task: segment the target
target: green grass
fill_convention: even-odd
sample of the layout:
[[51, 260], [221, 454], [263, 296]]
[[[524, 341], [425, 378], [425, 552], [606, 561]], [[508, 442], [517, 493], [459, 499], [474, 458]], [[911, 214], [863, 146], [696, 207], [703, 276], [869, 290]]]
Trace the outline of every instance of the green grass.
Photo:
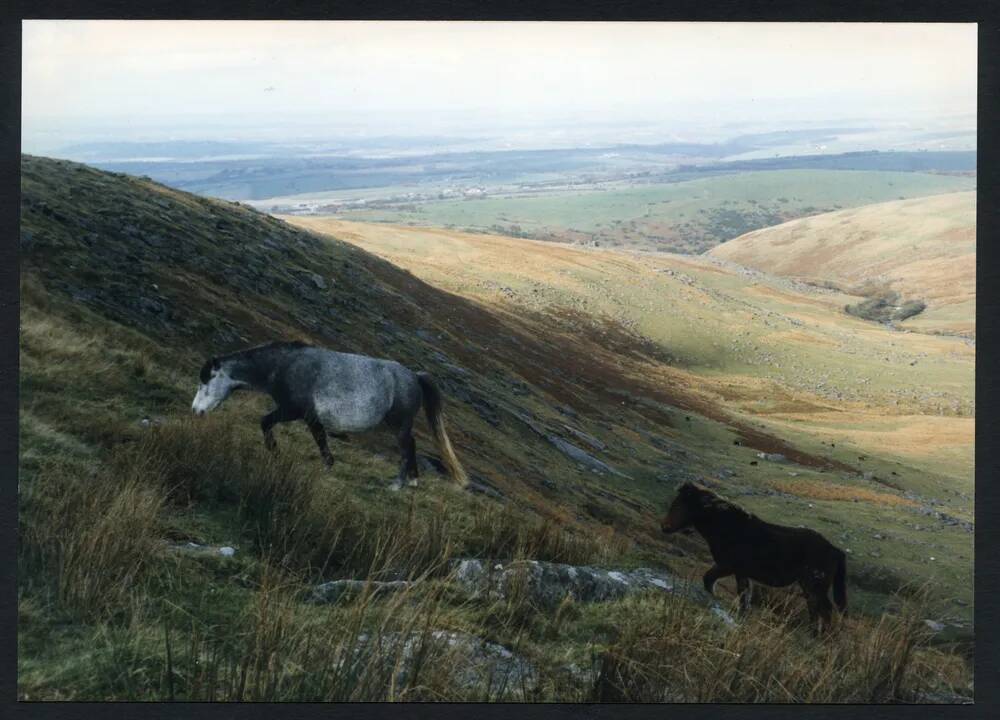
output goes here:
[[476, 199], [432, 201], [417, 204], [415, 211], [386, 209], [349, 211], [341, 214], [345, 219], [475, 229], [555, 239], [597, 240], [604, 245], [698, 253], [746, 232], [807, 215], [901, 198], [973, 189], [975, 179], [917, 173], [870, 171], [831, 171], [783, 170], [736, 173], [676, 183], [651, 184], [592, 191], [554, 192], [535, 195], [513, 195]]

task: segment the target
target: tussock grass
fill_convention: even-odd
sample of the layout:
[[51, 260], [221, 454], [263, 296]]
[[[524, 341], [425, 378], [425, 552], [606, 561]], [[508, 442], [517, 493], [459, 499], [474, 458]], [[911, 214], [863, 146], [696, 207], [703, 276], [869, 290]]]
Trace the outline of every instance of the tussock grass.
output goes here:
[[483, 512], [475, 515], [464, 549], [469, 555], [492, 558], [527, 558], [573, 564], [584, 564], [598, 562], [622, 553], [624, 542], [621, 538], [587, 536], [571, 530], [557, 519], [529, 516], [513, 507], [491, 505]]
[[342, 480], [322, 470], [318, 462], [300, 462], [293, 452], [267, 452], [256, 433], [212, 416], [164, 424], [153, 429], [118, 454], [118, 462], [156, 468], [155, 478], [172, 502], [183, 507], [215, 502], [235, 503], [242, 531], [259, 557], [292, 571], [316, 577], [334, 575], [405, 577], [426, 572], [443, 573], [449, 559], [458, 556], [501, 558], [525, 557], [571, 563], [595, 562], [621, 546], [574, 531], [562, 523], [535, 516], [523, 510], [472, 497], [443, 485], [432, 495], [382, 493], [362, 499]]
[[263, 446], [258, 435], [223, 418], [211, 417], [169, 423], [152, 429], [122, 455], [129, 462], [146, 462], [162, 469], [159, 478], [172, 502], [185, 507], [202, 503], [233, 503], [237, 508], [240, 531], [260, 558], [291, 571], [314, 577], [330, 574], [354, 574], [395, 566], [398, 572], [419, 571], [448, 544], [447, 530], [441, 516], [417, 517], [398, 506], [392, 513], [375, 505], [365, 505], [315, 462], [301, 463], [292, 452], [269, 453]]
[[[365, 503], [314, 463], [302, 464], [293, 452], [267, 453], [253, 433], [220, 420], [170, 422], [115, 450], [104, 464], [86, 474], [78, 463], [44, 464], [23, 495], [21, 565], [30, 578], [55, 578], [47, 596], [52, 604], [93, 627], [86, 663], [70, 667], [86, 697], [141, 700], [352, 701], [545, 699], [617, 701], [838, 702], [910, 701], [929, 688], [969, 690], [968, 670], [960, 659], [929, 647], [922, 593], [897, 592], [898, 614], [842, 619], [832, 635], [816, 639], [809, 632], [800, 598], [774, 592], [735, 629], [727, 629], [702, 608], [668, 595], [641, 596], [601, 605], [599, 626], [586, 630], [595, 613], [568, 597], [554, 610], [534, 606], [525, 583], [509, 582], [504, 597], [478, 602], [456, 592], [449, 578], [450, 561], [457, 556], [532, 558], [584, 564], [605, 557], [600, 538], [583, 538], [547, 518], [536, 518], [450, 489], [430, 498], [411, 494], [405, 502]], [[245, 549], [239, 588], [205, 561], [201, 571], [167, 556], [163, 539], [173, 513], [216, 503], [232, 504]], [[449, 641], [450, 630], [497, 641], [531, 658], [538, 674], [512, 688], [503, 678], [476, 676], [465, 646]], [[373, 587], [331, 608], [308, 604], [312, 585], [325, 577], [408, 579], [418, 581], [391, 595], [376, 594]], [[590, 673], [570, 672], [559, 648], [578, 641], [585, 633], [598, 659]], [[24, 584], [29, 625], [42, 613], [38, 583]], [[176, 591], [193, 581], [203, 598], [190, 605]]]
[[[875, 618], [840, 618], [832, 632], [814, 638], [800, 609], [801, 599], [788, 594], [774, 598], [766, 608], [753, 610], [736, 628], [728, 631], [705, 613], [685, 603], [640, 598], [623, 604], [624, 620], [618, 640], [603, 654], [593, 698], [604, 701], [665, 702], [880, 703], [916, 700], [919, 692], [940, 685], [944, 674], [937, 668], [941, 658], [951, 657], [929, 647], [930, 634], [920, 618], [925, 616], [926, 593], [917, 593], [897, 598], [900, 612]], [[948, 680], [961, 686], [969, 677], [950, 662]]]
[[446, 600], [446, 584], [433, 584], [401, 593], [384, 602], [375, 602], [371, 593], [360, 596], [344, 607], [317, 609], [301, 603], [302, 582], [274, 566], [266, 566], [253, 597], [225, 629], [197, 621], [159, 620], [138, 610], [128, 626], [106, 629], [99, 635], [98, 674], [111, 679], [105, 692], [111, 700], [259, 701], [372, 701], [491, 700], [518, 689], [505, 687], [500, 679], [470, 671], [468, 648], [453, 642], [440, 629], [462, 624], [457, 612]]
[[158, 471], [147, 463], [124, 467], [104, 467], [88, 473], [75, 464], [56, 462], [47, 465], [21, 496], [20, 556], [22, 569], [32, 578], [46, 578], [58, 603], [89, 619], [105, 618], [125, 608], [134, 594], [141, 591], [145, 571], [154, 557], [162, 538], [166, 498], [160, 487], [149, 481]]

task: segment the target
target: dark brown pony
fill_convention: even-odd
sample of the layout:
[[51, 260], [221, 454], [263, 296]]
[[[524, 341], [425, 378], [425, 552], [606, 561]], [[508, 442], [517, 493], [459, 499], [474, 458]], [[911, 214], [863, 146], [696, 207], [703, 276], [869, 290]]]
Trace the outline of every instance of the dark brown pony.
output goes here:
[[704, 588], [711, 595], [716, 580], [735, 574], [742, 612], [747, 611], [750, 601], [750, 579], [773, 587], [784, 587], [798, 582], [805, 594], [813, 627], [819, 615], [825, 626], [830, 627], [832, 605], [827, 595], [833, 585], [833, 597], [840, 612], [846, 614], [847, 606], [845, 577], [846, 559], [844, 552], [834, 546], [818, 533], [810, 529], [790, 527], [768, 523], [711, 492], [692, 483], [684, 483], [660, 526], [665, 533], [671, 533], [693, 526], [708, 543], [715, 565], [703, 576]]

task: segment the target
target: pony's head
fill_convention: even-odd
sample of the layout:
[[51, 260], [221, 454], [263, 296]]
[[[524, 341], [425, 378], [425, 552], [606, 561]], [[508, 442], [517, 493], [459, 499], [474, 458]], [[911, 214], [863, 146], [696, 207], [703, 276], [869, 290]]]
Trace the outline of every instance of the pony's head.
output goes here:
[[661, 522], [661, 528], [663, 532], [669, 534], [689, 528], [694, 521], [701, 506], [700, 500], [703, 491], [690, 481], [681, 486], [666, 515]]
[[205, 362], [200, 371], [200, 385], [192, 403], [192, 411], [197, 415], [203, 415], [218, 406], [235, 390], [247, 384], [232, 377], [230, 364], [214, 357]]

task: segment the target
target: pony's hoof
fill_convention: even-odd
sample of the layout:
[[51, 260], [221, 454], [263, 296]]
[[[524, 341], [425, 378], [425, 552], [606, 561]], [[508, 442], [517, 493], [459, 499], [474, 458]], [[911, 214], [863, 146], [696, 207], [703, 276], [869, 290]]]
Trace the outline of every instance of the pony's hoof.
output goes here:
[[418, 480], [416, 479], [413, 479], [409, 480], [408, 485], [410, 487], [418, 487]]
[[397, 483], [394, 483], [390, 485], [388, 489], [392, 492], [397, 492], [401, 490], [402, 489], [402, 485]]

